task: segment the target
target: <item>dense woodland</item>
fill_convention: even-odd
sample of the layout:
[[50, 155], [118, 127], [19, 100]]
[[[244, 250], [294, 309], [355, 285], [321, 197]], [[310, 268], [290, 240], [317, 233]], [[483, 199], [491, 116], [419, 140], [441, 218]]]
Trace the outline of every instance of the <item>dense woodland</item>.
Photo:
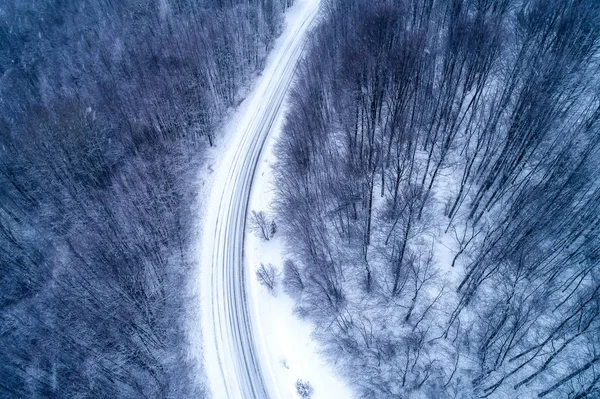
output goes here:
[[593, 0], [328, 0], [324, 21], [314, 34], [309, 54], [301, 64], [282, 135], [277, 145], [278, 163], [276, 170], [278, 226], [288, 240], [290, 257], [284, 264], [284, 287], [297, 301], [298, 313], [316, 322], [316, 336], [362, 398], [531, 398], [591, 398], [600, 396], [600, 57], [600, 3]]
[[201, 366], [193, 363], [189, 348], [185, 319], [195, 299], [186, 294], [192, 271], [191, 249], [194, 191], [204, 148], [214, 144], [216, 129], [229, 108], [240, 102], [243, 85], [260, 70], [274, 37], [279, 33], [284, 11], [292, 0], [8, 0], [0, 5], [0, 398], [62, 397], [67, 398], [200, 398], [206, 394]]

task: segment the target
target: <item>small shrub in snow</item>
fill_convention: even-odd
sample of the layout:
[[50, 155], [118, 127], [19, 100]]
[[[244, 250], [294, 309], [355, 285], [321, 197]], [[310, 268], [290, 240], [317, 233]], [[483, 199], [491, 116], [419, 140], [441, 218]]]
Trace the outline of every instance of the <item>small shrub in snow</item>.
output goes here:
[[256, 212], [257, 211], [252, 211], [248, 219], [249, 229], [263, 240], [268, 241], [273, 237], [277, 230], [277, 224], [273, 221], [269, 221], [266, 214], [262, 211]]
[[298, 379], [296, 383], [296, 389], [299, 396], [304, 399], [308, 399], [312, 396], [313, 390], [312, 386], [311, 385], [308, 381], [304, 381], [300, 379]]
[[276, 284], [276, 279], [277, 275], [275, 267], [269, 263], [266, 267], [262, 262], [260, 268], [256, 271], [257, 278], [260, 284], [264, 286], [272, 293], [274, 289]]

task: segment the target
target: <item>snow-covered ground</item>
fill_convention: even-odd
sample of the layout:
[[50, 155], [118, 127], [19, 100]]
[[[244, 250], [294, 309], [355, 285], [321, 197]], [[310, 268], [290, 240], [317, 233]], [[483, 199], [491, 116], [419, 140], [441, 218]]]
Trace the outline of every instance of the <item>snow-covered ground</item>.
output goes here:
[[[264, 287], [260, 285], [256, 277], [256, 271], [262, 264], [271, 264], [279, 270], [281, 277], [285, 255], [285, 248], [278, 235], [269, 241], [264, 241], [252, 233], [247, 233], [245, 246], [246, 268], [250, 271], [247, 275], [251, 309], [253, 313], [253, 324], [263, 364], [270, 366], [264, 371], [270, 373], [277, 389], [276, 393], [278, 398], [299, 398], [294, 385], [298, 379], [309, 382], [314, 390], [311, 399], [348, 399], [353, 398], [352, 392], [331, 366], [324, 361], [315, 342], [311, 337], [313, 326], [293, 313], [294, 301], [283, 292], [280, 279], [273, 295]], [[283, 115], [280, 115], [274, 125], [273, 130], [266, 143], [265, 148], [255, 174], [249, 206], [249, 211], [264, 211], [268, 214], [275, 194], [272, 171], [276, 157], [272, 150], [281, 129]]]

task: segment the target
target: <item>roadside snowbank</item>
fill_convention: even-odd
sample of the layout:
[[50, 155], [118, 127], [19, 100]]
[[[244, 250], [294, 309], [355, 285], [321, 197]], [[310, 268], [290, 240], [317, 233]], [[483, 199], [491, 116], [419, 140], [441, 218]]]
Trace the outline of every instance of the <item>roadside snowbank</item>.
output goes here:
[[[261, 263], [274, 265], [282, 275], [285, 250], [282, 240], [277, 234], [270, 241], [264, 242], [254, 234], [247, 232], [245, 246], [245, 267], [247, 268], [248, 288], [255, 330], [264, 364], [269, 366], [272, 381], [276, 382], [279, 398], [299, 398], [295, 386], [298, 379], [309, 382], [314, 390], [311, 399], [348, 399], [353, 398], [352, 392], [320, 354], [317, 344], [311, 337], [313, 326], [308, 321], [302, 320], [294, 313], [294, 301], [283, 292], [280, 277], [273, 296], [266, 288], [260, 285], [256, 277], [256, 272]], [[276, 160], [272, 147], [279, 135], [284, 117], [280, 116], [276, 122], [272, 134], [268, 139], [255, 176], [248, 211], [263, 211], [271, 215], [269, 207], [274, 198], [275, 193], [273, 180], [272, 167]]]

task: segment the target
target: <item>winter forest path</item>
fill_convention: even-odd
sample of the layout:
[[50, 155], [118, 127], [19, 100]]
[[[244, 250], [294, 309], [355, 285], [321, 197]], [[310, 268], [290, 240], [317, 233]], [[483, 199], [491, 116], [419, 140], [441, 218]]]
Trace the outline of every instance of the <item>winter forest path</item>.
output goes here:
[[283, 33], [277, 40], [263, 72], [240, 112], [234, 134], [215, 177], [208, 205], [203, 234], [201, 283], [202, 301], [202, 326], [205, 365], [213, 398], [266, 398], [276, 396], [276, 387], [268, 374], [262, 371], [268, 369], [261, 361], [255, 344], [256, 340], [249, 309], [243, 251], [246, 217], [253, 178], [265, 142], [277, 117], [282, 110], [282, 103], [293, 79], [295, 69], [302, 53], [309, 29], [318, 14], [320, 0], [300, 0], [288, 13]]

